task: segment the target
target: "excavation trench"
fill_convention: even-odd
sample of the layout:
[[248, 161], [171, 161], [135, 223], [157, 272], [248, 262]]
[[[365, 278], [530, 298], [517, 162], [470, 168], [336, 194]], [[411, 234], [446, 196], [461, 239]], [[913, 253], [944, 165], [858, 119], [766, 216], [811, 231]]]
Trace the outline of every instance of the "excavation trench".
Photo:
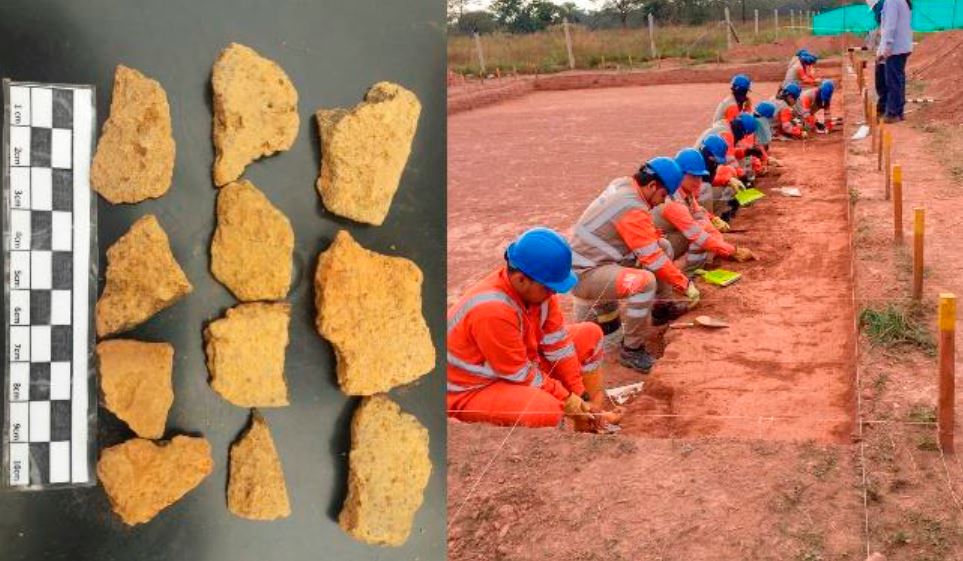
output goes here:
[[[646, 394], [629, 403], [621, 435], [648, 437], [724, 437], [841, 442], [848, 440], [853, 426], [854, 319], [848, 194], [845, 185], [842, 135], [837, 133], [802, 143], [776, 143], [772, 153], [786, 164], [780, 175], [762, 179], [758, 184], [768, 197], [738, 215], [736, 226], [749, 232], [728, 236], [733, 242], [751, 247], [762, 259], [746, 264], [721, 263], [724, 267], [744, 273], [741, 282], [727, 288], [705, 287], [698, 312], [727, 319], [732, 327], [716, 331], [691, 329], [662, 332], [652, 343], [663, 354], [653, 372], [644, 378], [609, 361], [608, 386], [646, 380]], [[538, 91], [494, 105], [449, 116], [448, 153], [449, 169], [448, 302], [499, 264], [506, 242], [529, 226], [543, 224], [567, 232], [584, 208], [612, 178], [631, 173], [642, 160], [658, 155], [670, 155], [690, 144], [708, 125], [713, 108], [726, 93], [725, 83], [656, 85], [585, 90]], [[769, 191], [774, 186], [792, 186], [802, 190], [802, 198], [788, 198]], [[777, 84], [755, 84], [757, 96], [770, 96]]]

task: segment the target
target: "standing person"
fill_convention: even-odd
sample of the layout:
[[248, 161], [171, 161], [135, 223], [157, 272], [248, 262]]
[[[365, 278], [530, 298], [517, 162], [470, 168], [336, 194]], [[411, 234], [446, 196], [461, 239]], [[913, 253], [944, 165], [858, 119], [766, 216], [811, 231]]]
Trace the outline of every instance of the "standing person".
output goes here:
[[895, 123], [904, 119], [905, 94], [905, 73], [906, 61], [912, 51], [911, 0], [885, 0], [881, 9], [880, 42], [876, 58], [885, 62], [885, 74], [886, 96], [884, 123]]
[[[695, 284], [674, 263], [671, 245], [653, 223], [652, 210], [678, 189], [683, 179], [683, 173], [673, 158], [657, 157], [644, 163], [633, 176], [617, 178], [588, 206], [574, 226], [571, 241], [573, 253], [572, 266], [579, 280], [571, 293], [582, 302], [590, 304], [591, 309], [576, 309], [576, 317], [609, 318], [601, 325], [603, 333], [612, 333], [621, 324], [624, 334], [619, 360], [622, 365], [646, 374], [656, 361], [644, 348], [650, 329], [657, 288], [673, 289], [687, 298], [687, 304], [680, 314], [698, 303], [700, 294]], [[611, 313], [618, 310], [620, 300], [625, 303], [621, 316]]]
[[525, 232], [508, 247], [505, 253], [505, 264], [467, 291], [448, 313], [447, 342], [447, 393], [448, 415], [463, 421], [534, 427], [558, 426], [564, 416], [573, 417], [579, 430], [594, 430], [606, 415], [596, 406], [603, 398], [601, 328], [593, 323], [565, 324], [557, 294], [570, 291], [577, 280], [571, 268], [572, 254], [568, 243], [556, 232], [547, 228], [534, 228]]
[[[885, 60], [877, 57], [875, 62], [874, 75], [875, 90], [877, 94], [876, 113], [878, 118], [882, 118], [885, 114], [886, 96]], [[881, 14], [885, 0], [866, 0], [871, 10], [877, 27], [868, 33], [866, 44], [867, 48], [873, 51], [877, 51], [880, 45], [881, 36]]]

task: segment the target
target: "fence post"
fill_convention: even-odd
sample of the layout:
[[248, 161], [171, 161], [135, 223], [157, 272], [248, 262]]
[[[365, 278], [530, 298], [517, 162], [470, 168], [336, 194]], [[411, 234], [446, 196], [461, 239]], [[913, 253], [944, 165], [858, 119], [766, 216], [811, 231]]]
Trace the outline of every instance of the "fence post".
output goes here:
[[921, 300], [922, 294], [924, 250], [925, 210], [921, 207], [914, 207], [914, 241], [913, 264], [912, 293], [912, 298], [917, 301]]
[[731, 48], [731, 28], [730, 13], [727, 5], [724, 9], [726, 27], [725, 31], [726, 37], [726, 42], [727, 50]]
[[480, 68], [480, 72], [483, 78], [486, 71], [486, 66], [482, 46], [478, 32], [473, 32], [474, 40]]
[[654, 16], [650, 13], [648, 16], [648, 24], [650, 44], [650, 53], [653, 60], [657, 59], [656, 45], [654, 37]]
[[774, 10], [774, 23], [775, 35], [777, 39], [779, 35], [779, 17], [778, 8], [777, 8], [775, 9]]
[[790, 30], [792, 30], [795, 26], [795, 11], [792, 9], [790, 9]]
[[754, 35], [758, 36], [759, 30], [759, 11], [758, 9], [754, 9]]
[[951, 293], [941, 293], [939, 303], [939, 364], [938, 368], [939, 376], [939, 394], [937, 411], [938, 427], [938, 438], [940, 449], [945, 453], [954, 453], [954, 428], [955, 416], [954, 412], [955, 390], [955, 331], [956, 309], [955, 295]]
[[893, 203], [894, 225], [894, 240], [896, 244], [902, 244], [903, 239], [902, 228], [902, 170], [901, 165], [897, 164], [893, 166], [892, 174], [893, 176]]
[[890, 199], [891, 178], [892, 142], [892, 136], [889, 130], [887, 130], [884, 135], [884, 157], [885, 175], [884, 192], [886, 201]]
[[568, 20], [565, 17], [563, 20], [563, 27], [565, 36], [568, 60], [569, 65], [570, 69], [575, 69], [575, 60], [573, 54], [573, 50]]

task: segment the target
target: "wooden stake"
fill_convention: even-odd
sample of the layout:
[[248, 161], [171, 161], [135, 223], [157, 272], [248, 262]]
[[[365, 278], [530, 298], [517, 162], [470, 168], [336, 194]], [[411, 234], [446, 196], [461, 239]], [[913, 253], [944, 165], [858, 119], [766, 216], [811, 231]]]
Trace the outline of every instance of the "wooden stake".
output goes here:
[[885, 139], [888, 132], [884, 124], [880, 124], [878, 136], [877, 157], [877, 170], [882, 172], [883, 168], [883, 156], [885, 144], [886, 144]]
[[894, 240], [896, 244], [902, 244], [903, 239], [902, 226], [902, 166], [897, 164], [892, 166], [893, 194]]
[[779, 36], [779, 23], [778, 14], [779, 16], [778, 8], [777, 8], [775, 9], [774, 10], [774, 23], [775, 35], [777, 39]]
[[956, 306], [955, 295], [951, 293], [941, 293], [939, 299], [939, 357], [938, 366], [939, 378], [938, 382], [939, 392], [937, 411], [938, 431], [938, 438], [940, 449], [945, 453], [954, 453], [954, 431], [955, 415], [954, 411], [955, 393], [955, 334]]
[[567, 18], [563, 18], [563, 26], [566, 43], [566, 47], [567, 51], [568, 61], [570, 69], [575, 69], [575, 61], [573, 53], [572, 41], [569, 28], [569, 23]]
[[885, 176], [884, 191], [886, 200], [890, 200], [891, 180], [892, 140], [890, 130], [887, 130], [884, 135], [884, 162]]
[[754, 9], [754, 35], [758, 36], [759, 32], [759, 13], [758, 9]]
[[924, 251], [924, 224], [925, 220], [924, 216], [925, 210], [921, 207], [914, 207], [914, 240], [913, 263], [912, 298], [917, 301], [921, 300], [922, 294]]

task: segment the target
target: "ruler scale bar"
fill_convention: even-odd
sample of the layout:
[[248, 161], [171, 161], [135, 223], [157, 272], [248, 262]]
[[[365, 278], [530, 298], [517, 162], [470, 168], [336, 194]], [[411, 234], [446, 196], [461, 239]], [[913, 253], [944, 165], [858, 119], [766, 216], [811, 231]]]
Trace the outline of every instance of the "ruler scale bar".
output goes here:
[[5, 424], [2, 435], [3, 452], [0, 485], [22, 488], [91, 484], [90, 466], [95, 457], [96, 381], [90, 358], [92, 346], [91, 311], [95, 299], [89, 276], [96, 273], [96, 241], [93, 200], [90, 194], [89, 173], [95, 122], [94, 88], [87, 86], [4, 82], [4, 247], [5, 269], [4, 304], [7, 338], [7, 359], [4, 363]]

